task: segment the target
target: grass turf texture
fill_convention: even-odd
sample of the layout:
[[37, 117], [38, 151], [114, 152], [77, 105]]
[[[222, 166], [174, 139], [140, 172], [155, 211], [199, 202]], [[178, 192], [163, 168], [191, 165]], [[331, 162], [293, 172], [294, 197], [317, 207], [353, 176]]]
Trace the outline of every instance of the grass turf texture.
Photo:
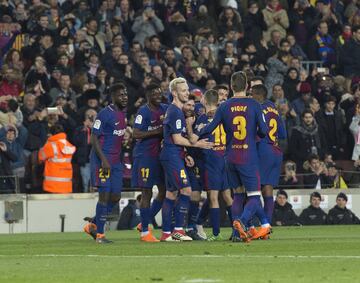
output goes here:
[[[0, 282], [145, 282], [272, 282], [346, 282], [360, 282], [360, 225], [358, 226], [338, 226], [275, 228], [270, 241], [257, 240], [248, 244], [228, 242], [154, 243], [141, 243], [137, 231], [123, 231], [107, 233], [109, 239], [115, 240], [113, 245], [99, 245], [83, 233], [55, 233], [0, 235]], [[230, 236], [230, 229], [222, 229], [222, 236]], [[159, 231], [154, 232], [159, 237]]]

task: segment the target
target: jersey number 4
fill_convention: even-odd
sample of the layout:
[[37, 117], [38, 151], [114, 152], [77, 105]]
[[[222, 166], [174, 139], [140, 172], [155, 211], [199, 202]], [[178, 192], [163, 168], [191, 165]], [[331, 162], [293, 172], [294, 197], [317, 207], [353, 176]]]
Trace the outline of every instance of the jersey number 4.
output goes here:
[[237, 130], [235, 131], [234, 132], [234, 137], [239, 140], [241, 141], [245, 139], [247, 134], [246, 126], [247, 122], [244, 116], [237, 116], [233, 118], [233, 124], [237, 126]]

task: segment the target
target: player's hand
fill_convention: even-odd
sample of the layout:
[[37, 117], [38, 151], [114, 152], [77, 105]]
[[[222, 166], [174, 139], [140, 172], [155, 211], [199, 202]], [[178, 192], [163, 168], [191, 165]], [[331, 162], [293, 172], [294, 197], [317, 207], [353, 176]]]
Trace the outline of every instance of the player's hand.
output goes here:
[[195, 163], [193, 158], [189, 155], [188, 154], [185, 158], [185, 163], [187, 167], [193, 167]]
[[108, 174], [110, 171], [111, 166], [110, 165], [107, 159], [106, 158], [102, 160], [102, 165], [101, 167], [103, 171], [104, 175], [108, 175]]
[[195, 117], [191, 116], [193, 117], [190, 117], [186, 118], [186, 124], [188, 127], [192, 127], [195, 121]]
[[197, 140], [196, 147], [197, 147], [205, 149], [212, 149], [214, 145], [214, 143], [213, 142], [209, 142], [208, 139], [202, 139], [198, 141]]

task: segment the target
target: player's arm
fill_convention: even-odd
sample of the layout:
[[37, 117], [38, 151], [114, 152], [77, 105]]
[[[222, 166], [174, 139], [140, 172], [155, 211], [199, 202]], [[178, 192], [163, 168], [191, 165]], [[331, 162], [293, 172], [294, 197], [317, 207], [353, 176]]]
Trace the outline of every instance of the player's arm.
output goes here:
[[212, 142], [208, 142], [208, 139], [201, 139], [194, 143], [195, 144], [191, 143], [189, 139], [183, 137], [180, 133], [175, 133], [177, 134], [172, 134], [172, 137], [174, 144], [181, 146], [188, 147], [197, 147], [206, 149], [210, 149], [213, 147], [213, 143]]
[[107, 174], [111, 167], [110, 168], [110, 164], [107, 159], [101, 148], [100, 142], [99, 141], [98, 136], [92, 133], [91, 136], [91, 145], [92, 145], [95, 152], [100, 159], [102, 163], [102, 168], [105, 175]]
[[222, 114], [223, 110], [222, 105], [220, 105], [216, 112], [214, 117], [212, 121], [203, 128], [200, 130], [199, 135], [200, 137], [208, 134], [212, 133], [216, 128], [222, 121]]
[[266, 121], [261, 109], [260, 104], [256, 103], [255, 109], [255, 113], [258, 126], [258, 133], [257, 133], [260, 138], [264, 138], [269, 133], [269, 129], [267, 125], [266, 126]]
[[145, 139], [155, 137], [162, 137], [163, 135], [163, 129], [164, 128], [160, 127], [154, 130], [147, 131], [143, 131], [137, 128], [134, 128], [133, 131], [133, 138], [138, 139]]
[[163, 133], [163, 128], [162, 126], [156, 129], [148, 131], [147, 130], [150, 125], [150, 121], [147, 115], [140, 110], [135, 119], [133, 133], [133, 138], [138, 139], [144, 139], [151, 138], [157, 136], [158, 136], [162, 137]]
[[194, 133], [193, 129], [193, 125], [195, 121], [195, 117], [188, 117], [186, 120], [186, 126], [187, 134], [189, 141], [193, 144], [194, 144], [199, 140], [199, 136], [198, 135]]
[[92, 130], [91, 137], [90, 141], [92, 146], [102, 163], [102, 168], [103, 172], [107, 175], [109, 172], [110, 168], [110, 164], [102, 150], [98, 137], [102, 134], [103, 134], [104, 120], [105, 122], [107, 118], [104, 112], [100, 112], [94, 123]]
[[282, 140], [286, 139], [287, 138], [287, 134], [284, 122], [279, 116], [278, 118], [278, 138]]

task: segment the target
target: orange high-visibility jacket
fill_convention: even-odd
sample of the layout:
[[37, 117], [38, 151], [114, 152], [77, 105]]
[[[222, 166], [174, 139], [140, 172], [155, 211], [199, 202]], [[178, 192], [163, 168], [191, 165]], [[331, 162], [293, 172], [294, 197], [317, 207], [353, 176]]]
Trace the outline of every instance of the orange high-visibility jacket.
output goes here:
[[66, 140], [66, 133], [59, 133], [50, 137], [49, 136], [47, 143], [40, 150], [38, 154], [38, 158], [40, 162], [45, 162], [44, 179], [43, 186], [44, 191], [51, 193], [59, 193], [63, 194], [72, 192], [72, 175], [73, 173], [71, 161], [73, 155], [76, 149], [77, 148]]

